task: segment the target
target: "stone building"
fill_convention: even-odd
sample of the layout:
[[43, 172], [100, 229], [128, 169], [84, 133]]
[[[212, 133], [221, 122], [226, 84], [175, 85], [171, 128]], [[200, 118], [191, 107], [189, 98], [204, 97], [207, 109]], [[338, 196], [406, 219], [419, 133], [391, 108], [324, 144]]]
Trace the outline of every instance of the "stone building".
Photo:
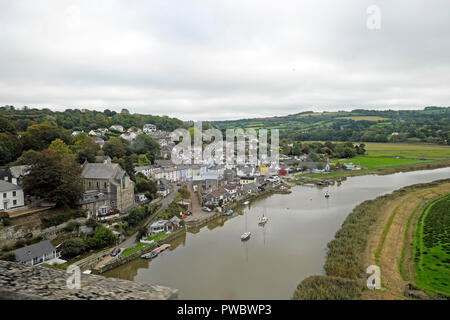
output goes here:
[[[82, 205], [84, 209], [88, 210], [88, 213], [95, 216], [116, 209], [122, 212], [126, 211], [134, 205], [135, 196], [134, 195], [134, 185], [127, 173], [116, 163], [84, 163], [81, 176], [86, 197], [82, 198], [86, 200], [84, 204], [82, 200]], [[91, 196], [97, 191], [97, 196]], [[100, 212], [97, 210], [102, 207]]]

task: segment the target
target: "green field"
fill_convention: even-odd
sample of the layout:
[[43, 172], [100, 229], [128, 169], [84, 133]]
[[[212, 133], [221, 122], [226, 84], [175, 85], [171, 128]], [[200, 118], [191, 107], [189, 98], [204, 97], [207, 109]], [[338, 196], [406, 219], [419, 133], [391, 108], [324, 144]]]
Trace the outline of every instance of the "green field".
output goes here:
[[416, 229], [413, 254], [414, 258], [414, 281], [417, 286], [429, 293], [438, 293], [450, 296], [450, 199], [450, 194], [435, 200], [426, 207], [421, 214]]
[[386, 157], [400, 157], [410, 159], [450, 159], [450, 146], [427, 144], [418, 144], [396, 143], [365, 143], [366, 147], [367, 155], [371, 156]]
[[338, 162], [343, 163], [352, 163], [364, 168], [370, 169], [385, 168], [406, 165], [426, 162], [426, 161], [415, 159], [398, 158], [390, 157], [368, 156], [358, 156], [353, 158], [347, 159], [333, 160], [334, 163]]

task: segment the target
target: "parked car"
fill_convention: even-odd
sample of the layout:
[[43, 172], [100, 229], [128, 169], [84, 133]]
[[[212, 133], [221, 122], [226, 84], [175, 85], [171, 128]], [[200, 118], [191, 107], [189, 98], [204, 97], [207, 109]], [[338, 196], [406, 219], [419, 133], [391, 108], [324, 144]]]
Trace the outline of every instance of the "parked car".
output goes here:
[[118, 248], [116, 248], [112, 251], [110, 255], [113, 257], [117, 256], [120, 252], [121, 250], [121, 249], [117, 247]]
[[192, 212], [191, 211], [187, 211], [186, 214], [188, 216], [192, 215]]
[[211, 212], [211, 209], [207, 207], [203, 207], [202, 210], [202, 211], [207, 212]]

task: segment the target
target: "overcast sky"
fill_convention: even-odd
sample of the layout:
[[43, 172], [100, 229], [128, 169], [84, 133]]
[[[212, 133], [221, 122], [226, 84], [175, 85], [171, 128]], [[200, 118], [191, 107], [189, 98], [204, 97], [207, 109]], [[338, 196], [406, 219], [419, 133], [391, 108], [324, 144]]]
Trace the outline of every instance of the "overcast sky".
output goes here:
[[[60, 110], [68, 108], [110, 109], [118, 111], [123, 108], [139, 113], [175, 116], [185, 120], [219, 120], [289, 114], [310, 110], [350, 110], [355, 108], [392, 109], [450, 105], [450, 1], [446, 0], [370, 0], [312, 0], [308, 1], [220, 0], [134, 0], [75, 1], [63, 0], [0, 0], [0, 105], [43, 107]], [[381, 13], [381, 29], [371, 29], [367, 27], [369, 5], [378, 5]]]

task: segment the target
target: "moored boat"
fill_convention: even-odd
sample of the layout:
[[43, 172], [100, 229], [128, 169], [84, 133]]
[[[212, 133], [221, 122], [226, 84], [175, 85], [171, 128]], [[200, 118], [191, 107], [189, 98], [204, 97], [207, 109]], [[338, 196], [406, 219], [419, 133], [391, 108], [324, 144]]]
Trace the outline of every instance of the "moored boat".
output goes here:
[[152, 252], [141, 255], [141, 258], [146, 259], [152, 259], [156, 257], [157, 255], [158, 257], [159, 251], [150, 251]]
[[250, 201], [247, 201], [243, 202], [243, 205], [247, 205], [251, 202]]
[[262, 225], [266, 223], [267, 223], [268, 219], [267, 217], [263, 215], [260, 219], [259, 217], [258, 224]]
[[251, 234], [250, 232], [246, 232], [241, 235], [241, 240], [244, 241], [249, 239], [251, 235]]
[[228, 216], [232, 215], [233, 211], [234, 210], [232, 210], [231, 209], [227, 211], [223, 214], [227, 216]]

